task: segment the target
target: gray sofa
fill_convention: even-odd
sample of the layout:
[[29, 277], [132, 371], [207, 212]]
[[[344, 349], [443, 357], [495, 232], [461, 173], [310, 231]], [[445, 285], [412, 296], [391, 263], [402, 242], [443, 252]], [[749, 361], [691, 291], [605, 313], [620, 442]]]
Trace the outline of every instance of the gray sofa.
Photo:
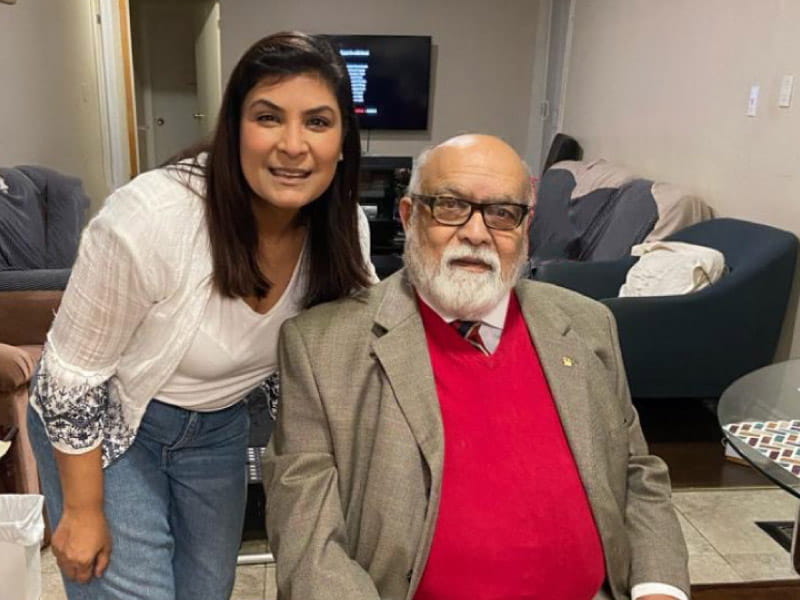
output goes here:
[[44, 167], [20, 166], [11, 168], [0, 168], [0, 290], [64, 289], [76, 255], [81, 232], [85, 224], [89, 202], [80, 180]]
[[637, 177], [625, 168], [602, 160], [588, 162], [568, 160], [555, 163], [543, 175], [539, 183], [535, 212], [530, 234], [530, 255], [532, 268], [551, 262], [615, 260], [629, 255], [632, 246], [641, 242], [659, 240], [692, 224], [712, 218], [714, 212], [703, 201], [672, 184], [657, 182]]

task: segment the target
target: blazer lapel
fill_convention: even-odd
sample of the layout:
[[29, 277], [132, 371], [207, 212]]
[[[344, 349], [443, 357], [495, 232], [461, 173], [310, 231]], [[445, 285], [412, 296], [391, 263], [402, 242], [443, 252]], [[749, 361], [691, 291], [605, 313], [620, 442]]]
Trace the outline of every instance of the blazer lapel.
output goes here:
[[547, 286], [530, 282], [522, 282], [515, 287], [522, 311], [545, 374], [570, 447], [587, 493], [591, 500], [597, 490], [593, 435], [590, 407], [590, 394], [586, 371], [589, 350], [571, 328], [570, 319], [556, 304], [547, 299]]
[[374, 334], [379, 337], [373, 342], [373, 352], [382, 366], [399, 405], [430, 469], [433, 482], [440, 482], [442, 475], [444, 448], [443, 428], [435, 383], [426, 343], [425, 333], [412, 288], [402, 271], [388, 280], [384, 296], [375, 318]]

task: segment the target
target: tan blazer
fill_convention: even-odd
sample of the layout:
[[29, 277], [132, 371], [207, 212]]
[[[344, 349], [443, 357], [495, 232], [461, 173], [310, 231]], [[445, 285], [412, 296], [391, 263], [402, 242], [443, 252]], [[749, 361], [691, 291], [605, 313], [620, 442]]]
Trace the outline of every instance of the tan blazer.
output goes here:
[[[423, 572], [434, 531], [440, 495], [444, 450], [443, 429], [423, 327], [413, 292], [402, 271], [358, 296], [316, 307], [285, 323], [280, 348], [282, 397], [277, 424], [264, 462], [269, 545], [276, 555], [279, 598], [302, 600], [411, 599]], [[607, 308], [578, 294], [543, 283], [522, 281], [516, 291], [586, 489], [603, 544], [607, 574], [606, 593], [616, 599], [628, 598], [633, 585], [647, 581], [671, 584], [688, 592], [687, 555], [681, 531], [672, 507], [667, 469], [662, 461], [648, 454], [635, 411], [631, 405], [613, 318]], [[481, 568], [479, 557], [464, 568]]]

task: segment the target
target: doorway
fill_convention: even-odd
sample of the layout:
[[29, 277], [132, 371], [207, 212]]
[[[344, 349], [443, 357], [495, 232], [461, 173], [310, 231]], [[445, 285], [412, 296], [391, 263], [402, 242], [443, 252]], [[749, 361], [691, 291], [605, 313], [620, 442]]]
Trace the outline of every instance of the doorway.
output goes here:
[[539, 23], [536, 42], [532, 94], [532, 106], [529, 124], [529, 134], [525, 157], [536, 176], [540, 174], [553, 139], [563, 126], [563, 108], [565, 103], [567, 78], [571, 45], [575, 0], [541, 0], [538, 17]]
[[543, 127], [540, 170], [543, 165], [553, 139], [563, 126], [563, 109], [565, 102], [568, 65], [572, 33], [572, 22], [574, 14], [574, 0], [553, 0], [550, 16], [547, 56], [547, 69], [545, 98], [542, 115], [542, 129]]
[[208, 139], [213, 132], [221, 100], [221, 68], [218, 0], [130, 0], [130, 18], [139, 162], [143, 170], [155, 168], [182, 150]]

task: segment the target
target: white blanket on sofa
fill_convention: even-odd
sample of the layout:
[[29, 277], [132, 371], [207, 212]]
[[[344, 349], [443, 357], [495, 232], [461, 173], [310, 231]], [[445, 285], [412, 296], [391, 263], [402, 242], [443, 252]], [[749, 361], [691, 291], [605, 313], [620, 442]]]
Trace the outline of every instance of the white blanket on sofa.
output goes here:
[[677, 295], [691, 293], [702, 289], [717, 281], [725, 272], [724, 254], [714, 249], [682, 242], [664, 241], [640, 243], [631, 249], [631, 255], [642, 257], [627, 273], [626, 280], [619, 292], [619, 297]]

